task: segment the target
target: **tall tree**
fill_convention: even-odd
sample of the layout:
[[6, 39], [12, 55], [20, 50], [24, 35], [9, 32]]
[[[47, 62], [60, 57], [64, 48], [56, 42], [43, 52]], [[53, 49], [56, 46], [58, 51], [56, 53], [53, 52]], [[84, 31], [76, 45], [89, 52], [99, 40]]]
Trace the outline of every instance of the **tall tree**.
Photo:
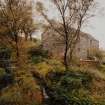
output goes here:
[[32, 14], [32, 2], [31, 0], [25, 1], [27, 0], [0, 0], [0, 28], [1, 26], [0, 33], [0, 39], [3, 39], [6, 44], [8, 42], [15, 46], [16, 52], [17, 57], [19, 57], [19, 41], [25, 37], [26, 38], [27, 38], [33, 34], [31, 33], [35, 31], [34, 19], [33, 21]]
[[55, 32], [59, 34], [61, 40], [61, 36], [62, 37], [64, 44], [65, 48], [64, 53], [64, 64], [66, 69], [68, 69], [69, 64], [68, 63], [68, 56], [69, 54], [70, 58], [69, 62], [71, 62], [72, 58], [72, 54], [74, 49], [75, 49], [75, 46], [79, 40], [80, 32], [82, 26], [85, 21], [86, 23], [86, 21], [90, 16], [90, 12], [89, 12], [91, 8], [92, 8], [94, 4], [94, 0], [50, 0], [54, 5], [57, 8], [53, 11], [56, 11], [60, 14], [58, 15], [59, 17], [61, 29], [57, 28], [56, 27], [55, 23], [52, 21], [44, 10], [43, 8], [43, 4], [41, 2], [37, 2], [37, 9], [41, 14], [47, 21], [51, 27]]

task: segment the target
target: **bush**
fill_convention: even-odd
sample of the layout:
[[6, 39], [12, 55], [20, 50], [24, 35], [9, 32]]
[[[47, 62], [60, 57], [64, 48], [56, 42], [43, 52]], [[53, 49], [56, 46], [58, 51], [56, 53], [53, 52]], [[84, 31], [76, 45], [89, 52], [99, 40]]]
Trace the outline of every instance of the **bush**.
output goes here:
[[46, 59], [46, 63], [52, 66], [52, 71], [57, 72], [57, 71], [60, 72], [64, 72], [65, 70], [65, 68], [61, 61], [54, 59], [48, 59], [47, 61]]
[[39, 72], [41, 72], [39, 73], [45, 76], [51, 71], [52, 73], [52, 71], [56, 72], [56, 71], [60, 72], [64, 72], [65, 71], [65, 67], [64, 66], [60, 61], [53, 59], [45, 59], [45, 60], [40, 62], [35, 65], [36, 70]]
[[4, 104], [3, 103], [5, 104], [3, 105], [6, 105], [8, 103], [15, 103], [13, 104], [22, 102], [22, 99], [20, 91], [19, 93], [19, 88], [13, 86], [9, 88], [2, 91], [2, 94], [0, 98], [0, 103]]
[[32, 47], [29, 51], [29, 54], [32, 56], [41, 56], [45, 58], [49, 57], [48, 56], [48, 51], [47, 50], [43, 50], [43, 49], [40, 45], [39, 47], [33, 48]]
[[40, 93], [40, 89], [39, 87], [35, 82], [35, 81], [32, 76], [30, 72], [23, 70], [19, 71], [19, 69], [15, 75], [15, 83], [10, 85], [7, 86], [9, 87], [4, 88], [3, 90], [2, 88], [2, 93], [0, 97], [0, 105], [1, 105], [2, 102], [2, 105], [39, 105], [36, 103], [40, 103], [39, 101], [41, 100], [37, 98], [37, 97], [41, 98], [39, 97]]
[[46, 63], [46, 62], [42, 62], [35, 65], [37, 71], [44, 76], [46, 76], [48, 72], [50, 72], [52, 70], [52, 66]]
[[2, 58], [5, 53], [6, 57], [10, 58], [11, 57], [12, 49], [5, 47], [0, 47], [0, 58]]
[[105, 65], [104, 64], [100, 64], [98, 67], [98, 69], [104, 72], [105, 72]]
[[0, 79], [2, 79], [5, 75], [6, 73], [4, 69], [2, 68], [0, 68]]
[[104, 55], [103, 56], [103, 51], [100, 49], [96, 49], [92, 48], [94, 49], [89, 49], [88, 53], [89, 51], [88, 58], [91, 60], [96, 60], [100, 62], [101, 63], [103, 59]]
[[50, 105], [59, 105], [57, 104], [64, 105], [93, 105], [93, 102], [90, 96], [89, 95], [89, 89], [88, 89], [90, 85], [92, 82], [92, 78], [88, 74], [80, 72], [73, 72], [67, 71], [69, 72], [65, 71], [67, 72], [63, 71], [65, 72], [52, 72], [48, 73], [47, 80], [50, 82], [48, 82], [51, 86], [54, 94], [53, 95], [49, 100]]
[[34, 64], [36, 64], [40, 63], [44, 61], [44, 58], [41, 56], [33, 56], [31, 59]]
[[36, 64], [41, 62], [45, 60], [47, 57], [48, 59], [48, 51], [44, 50], [39, 46], [40, 47], [35, 48], [31, 48], [29, 51], [30, 58], [32, 62]]
[[89, 95], [90, 94], [85, 92], [87, 91], [83, 90], [79, 90], [77, 93], [76, 91], [72, 93], [69, 97], [70, 97], [70, 104], [73, 105], [93, 105], [94, 103]]
[[4, 69], [0, 68], [0, 89], [3, 90], [1, 89], [5, 88], [14, 82], [14, 79], [12, 74], [10, 74], [6, 73]]

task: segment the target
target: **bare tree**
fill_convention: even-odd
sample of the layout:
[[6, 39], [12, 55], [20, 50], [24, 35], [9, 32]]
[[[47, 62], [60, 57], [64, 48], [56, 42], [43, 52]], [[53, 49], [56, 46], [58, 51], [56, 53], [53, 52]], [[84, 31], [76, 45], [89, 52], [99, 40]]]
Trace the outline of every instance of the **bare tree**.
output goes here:
[[0, 33], [0, 38], [1, 40], [2, 38], [6, 45], [8, 41], [12, 46], [14, 44], [16, 50], [16, 54], [18, 58], [19, 56], [19, 44], [18, 44], [20, 40], [27, 37], [28, 38], [27, 36], [31, 36], [33, 34], [31, 33], [35, 31], [34, 19], [33, 21], [32, 14], [32, 7], [31, 0], [25, 1], [27, 0], [0, 0], [0, 28], [1, 26]]
[[72, 55], [73, 51], [75, 48], [75, 46], [79, 39], [80, 33], [81, 28], [83, 24], [90, 16], [90, 12], [89, 12], [91, 8], [94, 4], [94, 0], [51, 0], [56, 8], [55, 12], [56, 11], [58, 11], [59, 15], [59, 17], [61, 29], [55, 27], [55, 23], [50, 19], [49, 18], [47, 14], [44, 10], [43, 8], [43, 4], [41, 2], [37, 2], [37, 9], [41, 14], [47, 21], [53, 30], [61, 36], [59, 37], [62, 37], [65, 47], [64, 54], [64, 64], [67, 71], [69, 65], [68, 62], [68, 54], [70, 57], [69, 63], [72, 59]]

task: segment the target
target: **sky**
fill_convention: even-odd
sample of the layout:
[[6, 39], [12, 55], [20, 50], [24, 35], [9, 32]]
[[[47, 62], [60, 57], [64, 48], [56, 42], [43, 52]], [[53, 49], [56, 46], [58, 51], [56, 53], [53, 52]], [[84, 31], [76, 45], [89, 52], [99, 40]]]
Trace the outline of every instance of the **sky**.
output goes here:
[[82, 30], [84, 31], [91, 34], [93, 36], [98, 40], [99, 40], [100, 44], [100, 48], [101, 48], [105, 49], [105, 0], [96, 0], [97, 3], [98, 1], [97, 11], [96, 16], [92, 18], [89, 22], [89, 25]]
[[[88, 22], [88, 25], [82, 29], [82, 31], [88, 33], [94, 37], [98, 40], [99, 40], [100, 44], [100, 48], [105, 49], [105, 0], [96, 0], [94, 1], [98, 4], [96, 4], [96, 9], [95, 16], [91, 18]], [[54, 17], [56, 17], [57, 14], [56, 13], [54, 10], [54, 9], [50, 3], [49, 1], [51, 0], [34, 0], [37, 1], [41, 1], [45, 2], [47, 7], [50, 8], [51, 11], [49, 12], [49, 16]]]

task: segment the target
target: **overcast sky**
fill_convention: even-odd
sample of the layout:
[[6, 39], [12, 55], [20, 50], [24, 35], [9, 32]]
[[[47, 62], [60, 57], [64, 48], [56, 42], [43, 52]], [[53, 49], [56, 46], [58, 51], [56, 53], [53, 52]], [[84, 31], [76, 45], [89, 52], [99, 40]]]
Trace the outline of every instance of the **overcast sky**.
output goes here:
[[[95, 0], [97, 3], [97, 10], [96, 8], [97, 11], [95, 15], [97, 15], [95, 17], [91, 18], [88, 24], [88, 26], [87, 26], [82, 30], [85, 32], [90, 34], [96, 38], [96, 39], [100, 41], [100, 48], [104, 48], [105, 50], [105, 0]], [[52, 6], [49, 1], [51, 0], [34, 0], [37, 1], [44, 1], [45, 2], [47, 7], [49, 7], [51, 11], [50, 11], [49, 15], [52, 17], [55, 17], [57, 15], [53, 8], [52, 7]]]
[[104, 11], [105, 7], [105, 0], [95, 0], [99, 3], [98, 6], [97, 11], [98, 11], [95, 17], [92, 18], [89, 23], [89, 26], [85, 27], [84, 31], [93, 35], [96, 39], [100, 41], [100, 47], [105, 49], [105, 9]]

